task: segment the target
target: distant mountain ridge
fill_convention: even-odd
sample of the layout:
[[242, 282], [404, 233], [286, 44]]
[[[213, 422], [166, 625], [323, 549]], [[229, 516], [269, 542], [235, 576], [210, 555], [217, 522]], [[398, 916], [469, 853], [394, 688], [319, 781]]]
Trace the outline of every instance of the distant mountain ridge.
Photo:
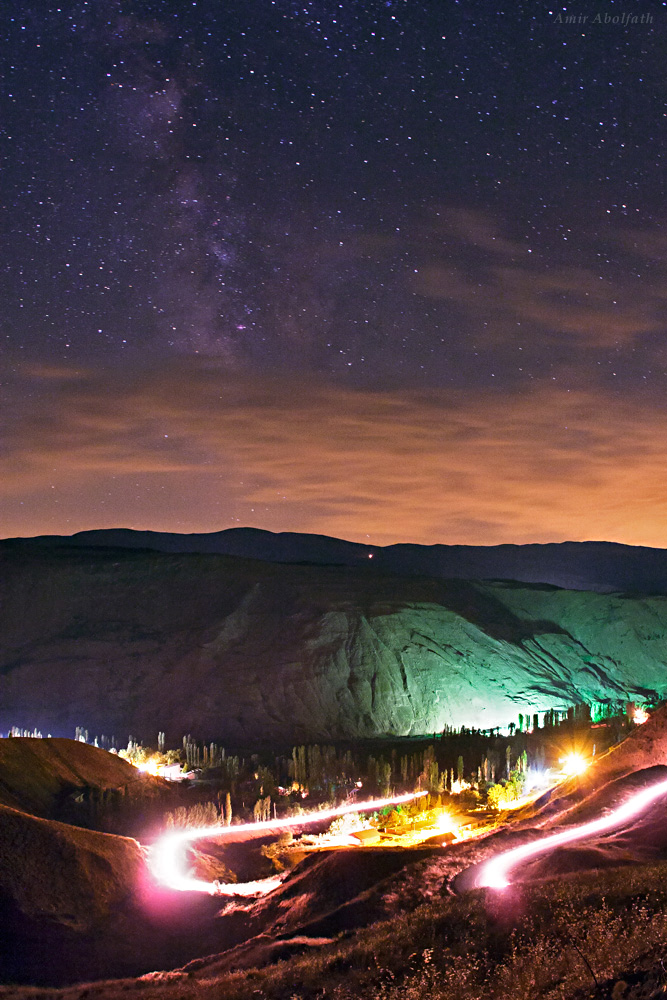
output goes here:
[[[434, 544], [430, 546], [402, 543], [383, 547], [352, 542], [324, 535], [286, 532], [276, 533], [262, 529], [243, 527], [202, 534], [178, 534], [120, 528], [83, 531], [70, 536], [43, 536], [19, 540], [25, 544], [146, 549], [168, 553], [222, 554], [278, 563], [304, 563], [358, 567], [403, 575], [425, 576], [443, 579], [509, 579], [527, 583], [547, 583], [567, 589], [608, 592], [667, 593], [667, 550], [600, 541], [484, 546]], [[18, 540], [5, 540], [2, 545]]]

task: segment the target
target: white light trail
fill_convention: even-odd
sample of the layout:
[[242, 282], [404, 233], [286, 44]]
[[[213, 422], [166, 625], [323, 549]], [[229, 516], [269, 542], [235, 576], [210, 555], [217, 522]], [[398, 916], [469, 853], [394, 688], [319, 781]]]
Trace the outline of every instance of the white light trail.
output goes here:
[[558, 846], [570, 843], [612, 830], [638, 815], [656, 800], [667, 793], [667, 780], [664, 780], [633, 795], [619, 807], [599, 819], [587, 823], [501, 853], [484, 864], [476, 882], [477, 887], [503, 888], [509, 885], [508, 875], [520, 863], [546, 852]]
[[388, 805], [399, 804], [424, 796], [426, 791], [387, 798], [354, 803], [327, 810], [316, 811], [286, 818], [224, 827], [218, 825], [185, 829], [165, 834], [151, 847], [149, 854], [149, 864], [152, 872], [157, 881], [173, 890], [206, 892], [211, 894], [232, 895], [256, 895], [268, 892], [277, 887], [281, 880], [280, 876], [249, 883], [231, 883], [207, 882], [193, 878], [187, 871], [185, 851], [187, 845], [196, 840], [220, 838], [246, 833], [255, 837], [265, 832], [303, 826], [317, 822], [325, 821], [344, 814], [375, 811]]

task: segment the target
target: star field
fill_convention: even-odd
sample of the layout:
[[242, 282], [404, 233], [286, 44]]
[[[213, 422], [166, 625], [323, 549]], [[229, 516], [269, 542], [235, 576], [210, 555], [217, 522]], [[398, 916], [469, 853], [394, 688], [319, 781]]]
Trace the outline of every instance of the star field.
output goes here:
[[662, 401], [667, 388], [665, 337], [667, 250], [663, 208], [667, 98], [664, 76], [667, 3], [560, 5], [388, 1], [371, 3], [271, 0], [128, 3], [99, 0], [56, 6], [24, 3], [3, 12], [1, 343], [4, 399], [1, 525], [5, 536], [120, 524], [169, 530], [210, 530], [248, 523], [277, 530], [313, 530], [381, 541], [499, 542], [594, 537], [667, 546], [659, 478]]

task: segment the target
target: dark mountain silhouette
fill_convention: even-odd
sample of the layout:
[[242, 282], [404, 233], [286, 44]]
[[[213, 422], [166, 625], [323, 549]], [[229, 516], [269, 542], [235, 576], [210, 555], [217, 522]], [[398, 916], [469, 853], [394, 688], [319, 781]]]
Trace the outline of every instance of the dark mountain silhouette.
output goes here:
[[100, 546], [150, 549], [161, 552], [222, 554], [285, 563], [311, 563], [317, 565], [363, 566], [390, 573], [464, 579], [511, 579], [524, 582], [547, 583], [564, 588], [602, 592], [625, 591], [649, 593], [667, 593], [667, 550], [598, 541], [493, 546], [396, 544], [385, 547], [361, 544], [317, 534], [277, 533], [249, 527], [200, 534], [177, 534], [119, 528], [84, 531], [71, 536], [44, 536], [29, 540], [31, 544], [67, 545], [81, 547]]

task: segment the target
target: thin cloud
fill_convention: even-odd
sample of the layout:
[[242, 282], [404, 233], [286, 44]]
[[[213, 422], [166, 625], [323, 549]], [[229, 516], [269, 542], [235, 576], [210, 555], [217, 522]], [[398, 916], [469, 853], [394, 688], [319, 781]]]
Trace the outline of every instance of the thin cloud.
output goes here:
[[[177, 530], [211, 530], [237, 523], [256, 523], [274, 530], [308, 530], [383, 543], [401, 540], [483, 543], [594, 537], [665, 546], [667, 479], [663, 453], [667, 416], [633, 401], [613, 403], [598, 391], [563, 392], [547, 386], [527, 394], [339, 390], [310, 381], [257, 379], [226, 374], [221, 368], [190, 363], [106, 381], [102, 374], [86, 373], [74, 381], [29, 378], [32, 404], [41, 391], [39, 420], [26, 411], [7, 436], [0, 466], [0, 491], [6, 534], [25, 533], [26, 518], [34, 511], [34, 532], [44, 531], [45, 518], [61, 529], [67, 515], [69, 530], [106, 523]], [[12, 520], [22, 499], [21, 529], [12, 529]], [[17, 383], [15, 405], [21, 409], [21, 386]]]
[[[450, 301], [466, 317], [485, 329], [490, 340], [511, 340], [531, 335], [543, 343], [567, 338], [574, 347], [597, 348], [631, 345], [642, 337], [665, 329], [664, 310], [665, 280], [650, 274], [641, 281], [635, 272], [645, 268], [624, 267], [625, 275], [619, 278], [618, 268], [600, 267], [600, 253], [595, 250], [595, 239], [585, 233], [573, 234], [556, 253], [546, 248], [542, 239], [536, 245], [506, 238], [495, 223], [480, 213], [463, 210], [442, 210], [433, 228], [441, 235], [441, 251], [434, 253], [416, 271], [411, 281], [416, 292], [426, 297]], [[611, 242], [621, 246], [640, 266], [644, 257], [652, 255], [657, 263], [665, 258], [665, 241], [655, 234], [619, 231], [610, 235]]]

